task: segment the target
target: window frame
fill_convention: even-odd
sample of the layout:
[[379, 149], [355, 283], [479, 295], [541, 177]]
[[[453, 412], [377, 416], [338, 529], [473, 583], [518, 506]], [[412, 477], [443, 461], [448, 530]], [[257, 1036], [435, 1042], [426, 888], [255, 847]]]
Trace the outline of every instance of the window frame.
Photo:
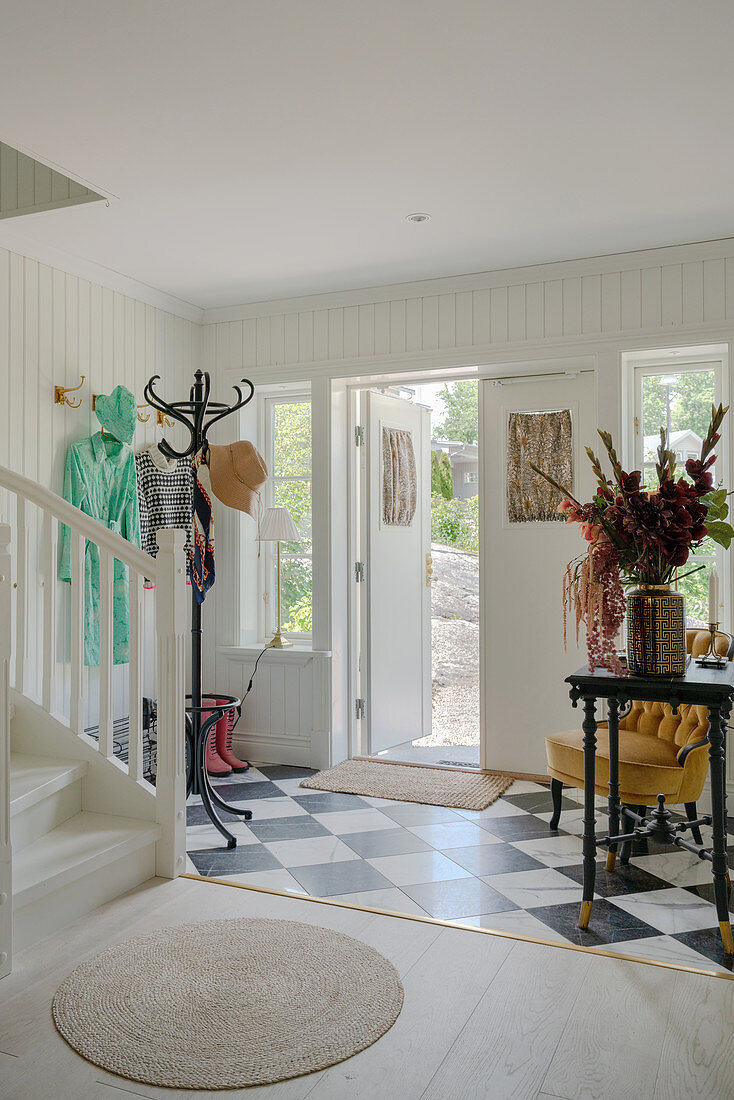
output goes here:
[[[630, 431], [632, 468], [642, 470], [644, 482], [646, 470], [654, 469], [654, 463], [644, 461], [645, 425], [643, 421], [643, 387], [645, 378], [653, 376], [676, 375], [687, 373], [714, 372], [714, 404], [727, 403], [727, 377], [725, 356], [718, 354], [701, 354], [699, 349], [694, 348], [685, 353], [667, 354], [663, 352], [653, 358], [630, 361], [632, 398], [632, 415], [627, 417], [632, 426]], [[713, 562], [720, 579], [720, 604], [719, 617], [723, 630], [729, 630], [731, 601], [727, 561], [722, 547], [716, 545], [713, 554], [692, 554], [689, 561], [703, 563]], [[722, 437], [717, 446], [716, 477], [729, 487], [729, 443], [728, 424], [725, 418], [722, 433]], [[678, 462], [678, 474], [683, 463]]]
[[[275, 449], [274, 410], [277, 405], [308, 404], [311, 409], [311, 423], [313, 415], [313, 404], [310, 389], [289, 389], [263, 396], [262, 405], [261, 437], [263, 441], [263, 453], [269, 476], [264, 489], [264, 507], [273, 507], [275, 486], [282, 482], [308, 481], [311, 487], [312, 517], [313, 513], [313, 435], [311, 439], [311, 471], [309, 475], [295, 475], [277, 478], [274, 473], [275, 465], [274, 457]], [[263, 636], [268, 639], [275, 631], [277, 624], [277, 589], [270, 590], [276, 567], [276, 543], [264, 540], [261, 544], [260, 598], [263, 620]], [[307, 559], [311, 564], [312, 590], [312, 611], [313, 607], [313, 536], [310, 551], [297, 553], [281, 549], [281, 562], [291, 559]], [[282, 636], [295, 644], [310, 647], [312, 643], [312, 632], [283, 631]]]

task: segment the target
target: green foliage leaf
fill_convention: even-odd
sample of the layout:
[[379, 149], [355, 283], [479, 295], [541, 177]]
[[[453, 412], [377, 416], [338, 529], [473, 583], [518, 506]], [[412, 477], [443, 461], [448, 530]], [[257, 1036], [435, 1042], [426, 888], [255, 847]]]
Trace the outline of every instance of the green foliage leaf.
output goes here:
[[454, 440], [478, 444], [478, 381], [466, 380], [443, 385], [438, 394], [445, 407], [445, 416], [432, 429], [432, 434], [435, 439]]
[[734, 528], [728, 523], [716, 520], [710, 521], [707, 516], [706, 525], [708, 535], [712, 540], [726, 549], [729, 549], [734, 535]]

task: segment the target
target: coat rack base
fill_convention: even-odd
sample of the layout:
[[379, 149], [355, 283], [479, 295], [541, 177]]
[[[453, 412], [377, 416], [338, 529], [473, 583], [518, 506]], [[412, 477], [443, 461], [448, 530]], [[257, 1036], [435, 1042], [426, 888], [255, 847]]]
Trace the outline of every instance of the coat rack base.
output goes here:
[[[193, 794], [200, 796], [205, 810], [212, 823], [226, 841], [228, 850], [237, 847], [237, 839], [226, 827], [216, 810], [244, 820], [252, 819], [252, 810], [230, 804], [221, 799], [212, 786], [206, 767], [206, 746], [209, 735], [215, 725], [224, 715], [238, 707], [241, 701], [238, 697], [203, 694], [201, 706], [193, 706], [191, 696], [187, 696], [186, 711], [186, 731], [188, 750], [187, 796]], [[207, 717], [202, 720], [204, 713]]]

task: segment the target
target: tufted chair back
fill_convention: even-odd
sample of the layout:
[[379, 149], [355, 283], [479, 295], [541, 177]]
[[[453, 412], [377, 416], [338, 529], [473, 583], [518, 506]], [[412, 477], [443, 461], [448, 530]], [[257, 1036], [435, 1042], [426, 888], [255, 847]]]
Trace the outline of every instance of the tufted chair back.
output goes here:
[[[659, 702], [635, 701], [630, 711], [619, 723], [619, 728], [653, 736], [675, 744], [679, 749], [700, 741], [705, 737], [708, 729], [708, 711], [705, 706], [681, 705], [677, 714], [673, 714], [671, 705]], [[687, 651], [694, 658], [706, 652], [710, 642], [710, 631], [703, 629], [688, 629], [687, 634]], [[734, 642], [730, 636], [723, 632], [718, 632], [716, 638], [716, 649], [719, 654], [730, 657]]]

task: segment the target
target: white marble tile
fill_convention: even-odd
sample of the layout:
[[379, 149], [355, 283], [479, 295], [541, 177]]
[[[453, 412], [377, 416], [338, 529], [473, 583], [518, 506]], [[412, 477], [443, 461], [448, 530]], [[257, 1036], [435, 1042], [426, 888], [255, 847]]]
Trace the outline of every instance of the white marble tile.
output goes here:
[[308, 812], [290, 798], [283, 798], [264, 798], [253, 800], [249, 803], [247, 808], [251, 809], [253, 814], [253, 822], [285, 817], [304, 816]]
[[565, 836], [557, 836], [550, 834], [546, 837], [511, 842], [514, 847], [550, 867], [570, 866], [583, 862], [582, 844], [581, 838], [575, 835]]
[[250, 886], [263, 887], [276, 890], [286, 891], [303, 895], [309, 894], [285, 868], [276, 868], [271, 870], [238, 874], [229, 874], [225, 877], [231, 881], [245, 884]]
[[630, 862], [674, 886], [689, 886], [706, 884], [713, 881], [711, 864], [706, 860], [700, 860], [694, 854], [681, 850], [642, 856], [632, 856]]
[[714, 905], [699, 898], [683, 889], [674, 887], [670, 889], [653, 890], [644, 893], [609, 897], [608, 901], [664, 933], [673, 934], [705, 928], [714, 927], [718, 924]]
[[336, 902], [342, 902], [387, 910], [393, 912], [422, 916], [426, 916], [425, 910], [400, 890], [396, 887], [391, 889], [364, 891], [347, 894], [331, 896], [329, 900]]
[[473, 877], [469, 872], [438, 852], [420, 852], [411, 854], [373, 858], [366, 861], [374, 868], [397, 886], [415, 885], [437, 881], [445, 881]]
[[460, 820], [460, 816], [457, 811], [444, 807], [408, 802], [394, 801], [391, 805], [383, 808], [383, 812], [394, 821], [401, 825], [406, 826], [440, 823]]
[[[573, 809], [563, 809], [561, 815], [559, 824], [559, 828], [567, 832], [580, 836], [583, 832], [583, 808]], [[535, 816], [549, 823], [553, 815], [552, 811], [548, 812], [537, 813]]]
[[199, 872], [195, 865], [188, 855], [186, 857], [185, 870], [187, 874], [191, 874], [198, 875]]
[[360, 858], [359, 855], [334, 835], [267, 842], [263, 845], [286, 867], [308, 866]]
[[667, 935], [631, 940], [604, 945], [604, 950], [619, 954], [649, 959], [660, 962], [671, 963], [724, 973], [730, 973], [726, 969], [677, 940]]
[[483, 881], [521, 908], [525, 909], [580, 901], [582, 897], [582, 886], [549, 867], [541, 869], [484, 876]]
[[342, 812], [338, 811], [312, 815], [314, 819], [334, 834], [340, 835], [386, 829], [392, 829], [396, 828], [396, 822], [376, 808], [358, 809]]
[[[187, 827], [186, 843], [187, 851], [193, 851], [221, 847], [223, 843], [222, 835], [212, 826], [208, 825]], [[253, 835], [244, 822], [225, 818], [226, 826], [237, 839], [238, 846], [259, 843], [258, 839]]]
[[502, 843], [501, 838], [497, 837], [467, 820], [461, 821], [414, 826], [409, 826], [408, 830], [437, 849], [445, 849], [484, 844]]
[[459, 809], [455, 809], [455, 813], [470, 821], [499, 817], [507, 817], [521, 815], [526, 815], [528, 811], [502, 799], [501, 799], [480, 811]]
[[371, 796], [361, 795], [360, 797], [371, 806], [377, 807], [392, 806], [400, 803], [395, 800]]
[[300, 785], [303, 777], [294, 778], [279, 780], [271, 780], [279, 789], [290, 796], [301, 795], [307, 792], [308, 788], [302, 788]]
[[499, 932], [527, 936], [546, 941], [565, 943], [569, 942], [560, 934], [528, 912], [520, 909], [503, 912], [471, 917], [459, 918], [456, 923], [485, 928]]

